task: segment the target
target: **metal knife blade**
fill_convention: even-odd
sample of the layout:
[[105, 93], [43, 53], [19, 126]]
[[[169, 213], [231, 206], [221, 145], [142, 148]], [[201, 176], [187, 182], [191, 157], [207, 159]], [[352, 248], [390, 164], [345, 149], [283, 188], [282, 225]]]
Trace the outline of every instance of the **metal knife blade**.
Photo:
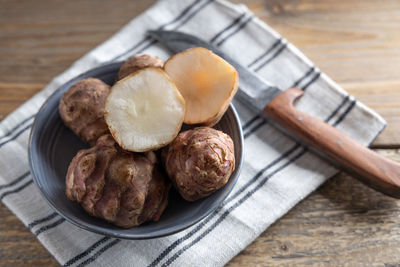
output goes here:
[[203, 47], [208, 49], [223, 58], [233, 66], [238, 71], [239, 77], [239, 89], [235, 97], [259, 114], [269, 102], [282, 91], [275, 86], [271, 85], [260, 77], [254, 72], [245, 67], [213, 45], [194, 36], [180, 32], [174, 31], [149, 31], [150, 35], [165, 46], [173, 53], [177, 53], [193, 47]]

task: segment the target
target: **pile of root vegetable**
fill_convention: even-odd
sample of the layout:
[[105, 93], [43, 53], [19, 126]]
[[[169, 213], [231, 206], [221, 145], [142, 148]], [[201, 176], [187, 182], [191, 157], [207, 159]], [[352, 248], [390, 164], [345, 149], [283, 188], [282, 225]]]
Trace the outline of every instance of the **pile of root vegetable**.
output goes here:
[[[112, 88], [97, 78], [89, 78], [78, 82], [69, 88], [60, 101], [59, 113], [66, 126], [92, 147], [88, 149], [80, 150], [70, 163], [66, 177], [66, 195], [70, 200], [78, 202], [86, 212], [123, 228], [130, 228], [146, 222], [159, 220], [168, 203], [168, 194], [172, 184], [185, 200], [194, 201], [208, 196], [226, 184], [235, 167], [234, 148], [233, 141], [227, 134], [212, 128], [223, 116], [238, 88], [238, 74], [232, 66], [209, 50], [202, 48], [193, 48], [174, 55], [165, 62], [156, 57], [146, 55], [130, 57], [121, 67]], [[189, 130], [180, 132], [183, 123], [194, 126]]]

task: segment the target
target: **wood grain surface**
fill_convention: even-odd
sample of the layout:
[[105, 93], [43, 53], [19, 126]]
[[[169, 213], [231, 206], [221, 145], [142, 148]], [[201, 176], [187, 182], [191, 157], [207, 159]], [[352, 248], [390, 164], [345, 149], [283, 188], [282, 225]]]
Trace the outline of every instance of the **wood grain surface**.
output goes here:
[[[256, 14], [298, 47], [327, 74], [362, 102], [373, 108], [388, 121], [388, 126], [374, 144], [380, 154], [400, 161], [400, 137], [398, 133], [400, 125], [400, 0], [302, 0], [234, 0], [235, 3], [243, 2]], [[400, 264], [400, 202], [372, 190], [345, 174], [341, 174], [329, 181], [273, 225], [228, 264], [228, 266], [325, 265], [341, 266], [392, 265]], [[131, 19], [147, 8], [155, 1], [141, 0], [36, 0], [0, 0], [0, 120], [45, 86], [52, 78], [63, 71], [77, 59], [108, 38]], [[58, 266], [58, 264], [29, 231], [4, 205], [0, 203], [0, 266]]]

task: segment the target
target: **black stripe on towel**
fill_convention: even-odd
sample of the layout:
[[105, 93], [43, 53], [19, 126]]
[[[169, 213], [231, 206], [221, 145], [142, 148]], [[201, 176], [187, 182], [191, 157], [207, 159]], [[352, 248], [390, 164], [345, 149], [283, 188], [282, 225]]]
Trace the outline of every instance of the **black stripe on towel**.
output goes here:
[[318, 72], [316, 74], [308, 83], [301, 87], [301, 90], [305, 91], [306, 89], [318, 79], [319, 79], [319, 78], [321, 74], [322, 73]]
[[[33, 181], [34, 180], [30, 179], [29, 180], [17, 188], [5, 192], [1, 195], [0, 196], [0, 200], [9, 195], [17, 193], [21, 191], [32, 183]], [[50, 220], [56, 217], [57, 213], [54, 212], [42, 218], [38, 219], [28, 224], [28, 228], [31, 229], [35, 226]], [[0, 189], [7, 188], [8, 188], [22, 181], [31, 174], [30, 173], [29, 171], [28, 171], [13, 181], [7, 184], [0, 187]], [[52, 228], [58, 225], [58, 224], [54, 223], [41, 228], [34, 233], [36, 235], [40, 234], [40, 233]]]
[[185, 15], [189, 13], [192, 8], [193, 8], [203, 0], [196, 0], [190, 5], [185, 8], [175, 19], [168, 23], [164, 24], [159, 27], [160, 30], [165, 29], [166, 27], [175, 23], [182, 19]]
[[28, 224], [28, 228], [32, 229], [33, 227], [42, 223], [50, 220], [54, 218], [58, 215], [58, 214], [54, 212], [52, 213], [47, 216], [33, 221], [32, 223]]
[[88, 255], [98, 247], [102, 244], [106, 243], [107, 242], [112, 239], [109, 237], [103, 237], [88, 248], [84, 251], [68, 261], [62, 266], [67, 267], [68, 267]]
[[11, 138], [1, 143], [0, 144], [0, 148], [11, 141], [15, 140], [18, 137], [32, 126], [32, 123], [26, 126], [18, 132]]
[[257, 72], [258, 71], [263, 68], [278, 56], [282, 53], [287, 46], [286, 42], [285, 44], [284, 42], [282, 45], [272, 56], [262, 63], [257, 67], [253, 70]]
[[224, 38], [222, 40], [218, 41], [216, 45], [219, 46], [220, 46], [232, 36], [234, 35], [243, 29], [243, 28], [255, 17], [251, 16], [242, 23], [240, 25], [237, 29], [228, 35]]
[[[173, 28], [172, 29], [172, 30], [176, 30], [190, 20], [197, 14], [205, 7], [209, 4], [215, 0], [209, 0], [207, 1], [196, 9], [187, 17], [176, 26]], [[158, 42], [157, 40], [153, 39], [152, 40], [148, 45], [147, 45], [138, 51], [137, 50], [137, 54], [139, 54], [143, 52], [150, 47]]]
[[213, 0], [207, 0], [206, 2], [201, 5], [186, 17], [184, 20], [180, 21], [180, 23], [174, 27], [172, 28], [175, 30], [184, 25], [189, 21], [197, 14], [201, 11], [209, 4], [215, 1]]
[[250, 129], [249, 131], [244, 134], [244, 137], [245, 139], [251, 135], [261, 127], [266, 124], [267, 121], [264, 118], [263, 120]]
[[9, 183], [8, 184], [0, 185], [0, 190], [4, 188], [8, 188], [18, 183], [23, 180], [28, 176], [29, 176], [30, 172], [31, 171], [28, 171]]
[[292, 84], [293, 85], [288, 88], [294, 88], [296, 87], [305, 79], [315, 71], [315, 67], [311, 67], [303, 76]]
[[250, 68], [258, 62], [262, 60], [265, 57], [271, 53], [273, 49], [283, 42], [284, 41], [280, 38], [278, 38], [266, 51], [266, 52], [259, 56], [250, 63], [249, 63], [248, 67]]
[[42, 227], [35, 231], [34, 234], [35, 235], [37, 236], [42, 233], [59, 225], [65, 221], [65, 219], [63, 218], [61, 218], [56, 221], [48, 225]]
[[90, 263], [94, 261], [102, 254], [107, 250], [117, 244], [122, 240], [118, 239], [114, 239], [113, 241], [106, 245], [97, 252], [91, 257], [84, 261], [78, 265], [77, 266], [77, 267], [81, 267], [85, 266]]
[[[158, 28], [160, 30], [165, 28], [165, 27], [170, 25], [178, 21], [184, 17], [187, 13], [199, 3], [203, 0], [196, 0], [185, 8], [176, 18], [169, 22], [162, 25]], [[149, 36], [146, 36], [146, 37], [137, 43], [132, 47], [126, 51], [111, 59], [110, 61], [115, 61], [125, 56], [135, 50], [146, 42], [151, 40], [153, 39]]]
[[16, 125], [10, 130], [2, 136], [1, 135], [0, 140], [10, 135], [15, 131], [21, 126], [28, 121], [33, 118], [36, 114], [32, 115], [23, 120]]
[[259, 118], [261, 118], [261, 116], [259, 115], [257, 115], [255, 116], [245, 123], [242, 127], [243, 130], [245, 130], [249, 127], [251, 127], [249, 126]]
[[211, 38], [209, 42], [211, 43], [215, 42], [217, 38], [218, 38], [224, 33], [235, 26], [235, 25], [239, 23], [242, 18], [247, 14], [245, 13], [243, 13], [235, 19], [229, 25], [222, 29], [222, 31], [221, 31], [212, 38]]
[[21, 191], [34, 182], [33, 181], [33, 180], [30, 179], [30, 180], [26, 182], [22, 185], [12, 190], [4, 192], [4, 193], [0, 195], [0, 200], [1, 200], [7, 196], [12, 194], [17, 193]]
[[[349, 95], [346, 95], [346, 96], [342, 101], [337, 107], [330, 115], [326, 120], [325, 118], [325, 122], [329, 122], [339, 111], [341, 109], [342, 109], [345, 104], [346, 104], [349, 99]], [[346, 116], [346, 113], [344, 113], [345, 115], [343, 116]]]
[[339, 123], [343, 121], [343, 120], [351, 110], [355, 107], [356, 102], [353, 98], [353, 100], [351, 100], [351, 104], [349, 106], [344, 112], [333, 124], [333, 126], [337, 126]]

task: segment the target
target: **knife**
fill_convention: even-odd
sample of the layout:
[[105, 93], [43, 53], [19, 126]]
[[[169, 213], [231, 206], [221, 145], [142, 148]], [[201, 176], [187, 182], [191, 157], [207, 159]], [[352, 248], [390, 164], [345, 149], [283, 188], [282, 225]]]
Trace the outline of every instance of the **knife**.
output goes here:
[[214, 52], [235, 67], [239, 75], [239, 89], [235, 97], [240, 101], [261, 115], [264, 116], [278, 128], [311, 150], [340, 168], [351, 174], [369, 186], [390, 196], [400, 199], [400, 164], [384, 157], [358, 143], [350, 137], [329, 124], [296, 109], [294, 103], [305, 93], [296, 87], [284, 91], [262, 79], [257, 74], [240, 64], [215, 46], [192, 35], [175, 31], [149, 31], [148, 33], [172, 52], [177, 53], [193, 47], [204, 47]]

